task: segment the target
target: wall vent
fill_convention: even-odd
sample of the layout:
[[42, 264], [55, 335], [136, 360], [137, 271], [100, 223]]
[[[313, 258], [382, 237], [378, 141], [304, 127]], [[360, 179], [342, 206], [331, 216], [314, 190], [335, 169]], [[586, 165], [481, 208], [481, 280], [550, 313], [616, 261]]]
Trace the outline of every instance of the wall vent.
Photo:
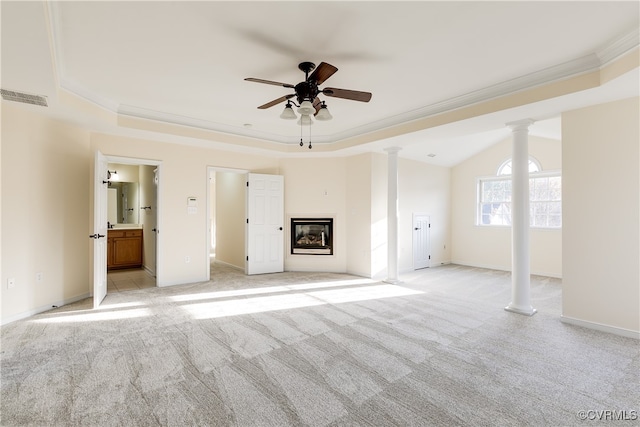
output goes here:
[[26, 93], [1, 89], [0, 88], [0, 93], [3, 99], [8, 101], [12, 101], [48, 107], [47, 100], [46, 96], [28, 94]]

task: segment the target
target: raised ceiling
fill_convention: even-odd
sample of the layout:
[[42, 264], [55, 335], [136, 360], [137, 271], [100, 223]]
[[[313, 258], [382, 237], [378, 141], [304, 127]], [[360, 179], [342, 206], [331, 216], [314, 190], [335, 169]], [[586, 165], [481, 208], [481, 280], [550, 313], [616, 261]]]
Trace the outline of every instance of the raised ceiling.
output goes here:
[[[359, 2], [267, 2], [150, 2], [2, 2], [2, 88], [48, 96], [48, 114], [69, 118], [93, 130], [152, 137], [173, 142], [286, 155], [334, 155], [376, 150], [392, 145], [404, 147], [400, 155], [449, 167], [508, 135], [507, 122], [525, 118], [538, 120], [531, 133], [559, 139], [559, 113], [568, 109], [638, 95], [638, 50], [639, 2], [603, 2]], [[261, 111], [256, 107], [292, 91], [286, 88], [244, 81], [245, 76], [296, 84], [305, 78], [297, 66], [300, 61], [329, 62], [340, 70], [322, 85], [373, 92], [370, 103], [323, 97], [335, 119], [314, 124], [310, 131], [315, 150], [300, 149], [301, 127], [279, 118], [284, 104]], [[635, 52], [635, 64], [605, 80], [602, 70]], [[306, 143], [310, 133], [306, 127], [301, 135]]]

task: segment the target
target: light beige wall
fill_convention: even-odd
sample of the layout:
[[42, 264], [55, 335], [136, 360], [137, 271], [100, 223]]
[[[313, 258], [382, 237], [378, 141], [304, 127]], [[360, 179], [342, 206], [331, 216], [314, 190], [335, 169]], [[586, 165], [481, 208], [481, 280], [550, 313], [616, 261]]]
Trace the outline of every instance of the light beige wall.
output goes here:
[[[477, 183], [479, 178], [495, 176], [498, 168], [503, 162], [511, 157], [511, 136], [501, 142], [453, 167], [451, 174], [451, 259], [452, 263], [511, 271], [511, 227], [488, 227], [476, 226]], [[530, 229], [530, 237], [531, 273], [536, 274], [562, 278], [562, 230]], [[560, 170], [562, 166], [562, 142], [533, 136], [529, 136], [529, 154], [538, 160], [544, 171]]]
[[637, 333], [640, 329], [640, 236], [640, 168], [639, 97], [567, 112], [562, 115], [563, 151], [563, 222], [564, 226], [563, 273], [563, 317], [589, 323]]
[[216, 210], [215, 216], [216, 226], [216, 260], [241, 268], [245, 265], [245, 214], [246, 196], [246, 175], [232, 172], [215, 172], [215, 192], [216, 198], [215, 202]]
[[371, 188], [372, 184], [371, 155], [367, 153], [346, 158], [346, 200], [347, 222], [346, 226], [347, 256], [347, 272], [353, 274], [371, 278]]
[[125, 182], [139, 182], [139, 165], [135, 165], [114, 163], [108, 163], [108, 170], [113, 172], [115, 170], [118, 174], [118, 181]]
[[450, 216], [450, 168], [431, 165], [416, 161], [400, 158], [398, 164], [398, 195], [400, 216], [398, 225], [399, 253], [400, 260], [398, 266], [400, 272], [413, 270], [413, 213], [424, 213], [430, 216], [431, 227], [429, 234], [430, 241], [431, 267], [450, 262]]
[[[347, 225], [346, 206], [346, 158], [291, 158], [280, 160], [280, 172], [284, 175], [285, 213], [285, 271], [323, 271], [346, 272], [347, 264], [347, 252], [346, 229]], [[290, 221], [291, 217], [334, 217], [334, 250], [333, 255], [292, 255], [290, 249]]]
[[[286, 244], [285, 266], [286, 270], [351, 272], [370, 277], [386, 275], [387, 237], [387, 156], [383, 154], [365, 154], [348, 158], [280, 159], [96, 133], [89, 132], [10, 107], [2, 114], [2, 204], [3, 286], [8, 277], [16, 277], [17, 287], [9, 291], [2, 286], [3, 321], [88, 295], [92, 282], [92, 246], [88, 234], [93, 233], [93, 166], [95, 149], [108, 156], [151, 160], [159, 162], [160, 181], [155, 208], [160, 245], [157, 269], [159, 287], [206, 280], [209, 265], [206, 211], [208, 167], [240, 169], [261, 173], [283, 174], [285, 178], [285, 214], [287, 219], [293, 216], [330, 216], [335, 218], [335, 254], [331, 256], [291, 256]], [[441, 173], [415, 165], [407, 168], [408, 188], [399, 190], [409, 198], [417, 191], [422, 194], [423, 188], [413, 189], [414, 179], [433, 181], [436, 174], [443, 183]], [[199, 203], [197, 214], [187, 214], [188, 197], [196, 197]], [[36, 272], [43, 272], [43, 286], [34, 282]], [[23, 177], [20, 189], [14, 188], [15, 176]], [[408, 209], [417, 209], [411, 200], [407, 199]], [[284, 232], [289, 235], [289, 223]]]
[[[89, 273], [89, 249], [92, 242], [87, 236], [92, 233], [87, 212], [90, 201], [89, 190], [89, 167], [92, 157], [89, 147], [89, 135], [86, 131], [48, 119], [23, 107], [2, 102], [2, 149], [2, 276], [0, 284], [2, 304], [2, 323], [88, 296], [91, 281]], [[7, 278], [15, 278], [15, 288], [7, 289]], [[42, 273], [42, 281], [36, 281], [36, 273]]]
[[[107, 155], [160, 161], [159, 171], [158, 214], [159, 244], [157, 285], [163, 286], [203, 281], [208, 277], [209, 265], [209, 246], [206, 219], [208, 166], [243, 169], [263, 173], [278, 173], [278, 160], [273, 158], [242, 153], [229, 152], [185, 145], [180, 145], [102, 134], [91, 134], [91, 152], [97, 148]], [[196, 214], [188, 214], [187, 209], [187, 200], [190, 196], [198, 199], [198, 209]], [[186, 262], [185, 257], [189, 257], [190, 262]]]

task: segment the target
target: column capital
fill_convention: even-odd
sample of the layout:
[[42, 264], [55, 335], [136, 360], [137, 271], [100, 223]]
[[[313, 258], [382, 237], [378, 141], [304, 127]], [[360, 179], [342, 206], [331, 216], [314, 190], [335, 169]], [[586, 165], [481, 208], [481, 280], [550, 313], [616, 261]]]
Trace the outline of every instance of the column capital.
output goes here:
[[387, 147], [383, 149], [383, 150], [389, 154], [396, 154], [403, 148], [395, 146], [393, 147]]
[[532, 119], [523, 119], [517, 121], [509, 122], [505, 124], [506, 126], [511, 128], [511, 130], [515, 132], [515, 131], [528, 130], [529, 126], [536, 122]]

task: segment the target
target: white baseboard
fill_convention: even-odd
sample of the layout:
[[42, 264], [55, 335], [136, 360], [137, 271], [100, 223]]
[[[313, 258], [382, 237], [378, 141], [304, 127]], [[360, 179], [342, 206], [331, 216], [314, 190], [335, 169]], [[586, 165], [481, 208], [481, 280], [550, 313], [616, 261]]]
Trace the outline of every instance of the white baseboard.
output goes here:
[[617, 327], [608, 325], [601, 324], [596, 322], [587, 321], [573, 318], [565, 316], [561, 316], [561, 321], [565, 323], [586, 328], [600, 331], [613, 334], [635, 339], [640, 340], [640, 331], [635, 331]]
[[[493, 270], [510, 272], [511, 270], [510, 268], [503, 266], [490, 265], [484, 264], [471, 263], [460, 261], [454, 260], [450, 262], [453, 264], [464, 266]], [[530, 273], [531, 275], [561, 279], [562, 279], [562, 276], [555, 273], [542, 272], [538, 271], [531, 271]]]
[[[434, 261], [430, 263], [429, 267], [424, 267], [427, 268], [435, 268], [451, 264], [451, 262], [449, 261]], [[412, 267], [408, 268], [406, 268], [399, 271], [399, 274], [406, 274], [411, 273], [419, 270], [417, 270]]]
[[156, 277], [155, 271], [151, 270], [148, 266], [144, 265], [143, 268], [147, 273], [154, 277]]
[[2, 319], [1, 325], [5, 325], [16, 321], [21, 320], [52, 309], [58, 307], [73, 303], [91, 297], [90, 293], [86, 293], [81, 295], [60, 301], [49, 304], [21, 313]]
[[214, 258], [214, 263], [220, 264], [239, 270], [244, 271], [244, 266], [239, 266], [222, 261], [218, 260]]

